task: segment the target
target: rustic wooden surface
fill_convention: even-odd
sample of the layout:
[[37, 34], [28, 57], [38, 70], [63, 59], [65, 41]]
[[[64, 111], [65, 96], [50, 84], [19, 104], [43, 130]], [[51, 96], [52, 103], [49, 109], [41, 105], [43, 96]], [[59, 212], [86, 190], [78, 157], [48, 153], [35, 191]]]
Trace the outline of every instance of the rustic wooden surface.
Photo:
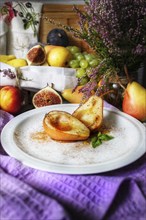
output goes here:
[[[48, 4], [44, 4], [42, 10], [42, 16], [40, 26], [40, 35], [39, 33], [40, 38], [39, 41], [43, 43], [47, 43], [47, 35], [50, 30], [54, 28], [58, 28], [59, 27], [58, 25], [54, 25], [49, 22], [48, 19], [51, 19], [55, 21], [55, 23], [59, 23], [73, 27], [79, 29], [79, 18], [76, 13], [73, 9], [73, 5], [64, 5]], [[69, 39], [69, 44], [72, 45], [76, 45], [80, 47], [84, 50], [90, 51], [90, 49], [88, 45], [82, 40], [73, 37], [71, 33], [67, 32]], [[83, 10], [84, 5], [78, 5], [77, 7], [81, 10]]]

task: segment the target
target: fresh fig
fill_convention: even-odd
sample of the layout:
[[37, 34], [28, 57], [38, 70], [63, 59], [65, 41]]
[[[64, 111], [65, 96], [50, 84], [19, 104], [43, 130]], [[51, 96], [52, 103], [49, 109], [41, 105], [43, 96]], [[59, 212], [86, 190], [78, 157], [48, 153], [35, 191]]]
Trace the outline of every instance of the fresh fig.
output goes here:
[[36, 108], [43, 107], [43, 106], [47, 106], [57, 104], [62, 104], [62, 98], [57, 91], [52, 88], [49, 86], [46, 87], [40, 90], [36, 93], [34, 95], [32, 99], [33, 106]]
[[66, 47], [67, 46], [69, 45], [69, 40], [67, 34], [63, 29], [56, 28], [54, 29], [53, 29], [48, 33], [47, 38], [47, 43], [51, 45], [62, 46]]
[[41, 64], [45, 63], [46, 59], [46, 53], [44, 47], [41, 45], [37, 45], [35, 46], [34, 46], [30, 49], [26, 55], [26, 58], [28, 65], [43, 65]]

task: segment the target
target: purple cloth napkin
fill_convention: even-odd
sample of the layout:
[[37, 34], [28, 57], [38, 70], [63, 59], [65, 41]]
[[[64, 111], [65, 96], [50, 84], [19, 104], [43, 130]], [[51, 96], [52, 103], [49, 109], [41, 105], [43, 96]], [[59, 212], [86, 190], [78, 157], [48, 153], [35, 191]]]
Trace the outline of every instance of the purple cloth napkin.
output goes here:
[[[146, 155], [145, 155], [132, 164], [124, 168], [114, 171], [101, 174], [87, 175], [67, 175], [55, 174], [30, 168], [20, 163], [20, 162], [4, 153], [0, 155], [0, 220], [126, 220], [145, 220], [146, 218]], [[0, 111], [0, 129], [2, 130], [3, 126], [13, 117], [6, 112]], [[110, 107], [107, 103], [106, 107]], [[2, 146], [0, 146], [1, 150], [2, 152]]]

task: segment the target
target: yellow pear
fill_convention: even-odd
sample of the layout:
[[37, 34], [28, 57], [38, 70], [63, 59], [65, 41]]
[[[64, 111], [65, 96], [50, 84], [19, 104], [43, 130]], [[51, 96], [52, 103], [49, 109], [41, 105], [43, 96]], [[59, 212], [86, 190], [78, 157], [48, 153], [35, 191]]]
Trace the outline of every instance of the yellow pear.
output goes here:
[[47, 60], [50, 66], [59, 67], [64, 67], [68, 65], [68, 63], [70, 60], [72, 56], [70, 51], [66, 48], [62, 46], [57, 46], [52, 49], [51, 50], [48, 55], [47, 58]]
[[45, 45], [44, 47], [46, 54], [47, 56], [51, 50], [57, 46], [53, 45]]
[[8, 64], [14, 67], [20, 67], [27, 66], [28, 65], [26, 60], [22, 58], [15, 58], [17, 59], [13, 59], [7, 62], [7, 64]]
[[63, 98], [67, 101], [71, 103], [77, 103], [77, 104], [81, 103], [81, 102], [83, 98], [83, 94], [84, 93], [80, 92], [80, 89], [84, 86], [77, 86], [77, 87], [73, 92], [73, 88], [64, 89], [61, 94]]
[[0, 62], [6, 63], [11, 60], [14, 59], [16, 59], [16, 56], [14, 55], [0, 55]]
[[123, 112], [124, 112], [132, 116], [141, 121], [146, 121], [146, 89], [138, 83], [134, 81], [130, 83], [129, 83], [126, 88], [122, 105]]

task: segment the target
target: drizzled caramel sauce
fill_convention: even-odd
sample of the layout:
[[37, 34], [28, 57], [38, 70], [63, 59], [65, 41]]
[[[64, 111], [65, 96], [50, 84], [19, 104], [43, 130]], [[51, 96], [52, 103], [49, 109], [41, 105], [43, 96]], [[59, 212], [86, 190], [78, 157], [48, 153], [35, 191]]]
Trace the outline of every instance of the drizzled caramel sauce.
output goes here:
[[[32, 140], [40, 142], [49, 142], [53, 140], [53, 141], [63, 143], [67, 143], [76, 142], [74, 141], [63, 141], [55, 140], [51, 139], [49, 135], [43, 130], [44, 131], [39, 131], [31, 133], [30, 137], [31, 137]], [[106, 134], [106, 133], [110, 133], [110, 132], [112, 128], [104, 124], [100, 127], [99, 131], [95, 132], [97, 133], [100, 132]], [[88, 145], [90, 142], [90, 138], [96, 133], [91, 133], [90, 137], [86, 140], [82, 141], [75, 141], [78, 142], [82, 142], [83, 145]]]
[[103, 134], [109, 133], [112, 129], [112, 128], [104, 124], [102, 124], [101, 127], [100, 127], [98, 132], [105, 133]]

